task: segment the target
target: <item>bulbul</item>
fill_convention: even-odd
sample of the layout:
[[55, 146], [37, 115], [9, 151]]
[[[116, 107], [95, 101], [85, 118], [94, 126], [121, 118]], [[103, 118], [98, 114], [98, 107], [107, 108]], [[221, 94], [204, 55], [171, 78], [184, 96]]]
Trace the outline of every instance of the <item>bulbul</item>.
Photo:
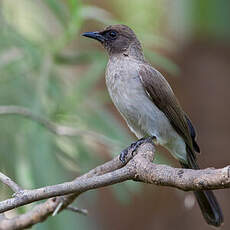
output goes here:
[[[126, 121], [129, 128], [140, 140], [136, 142], [136, 146], [145, 140], [146, 137], [153, 137], [155, 143], [164, 147], [178, 160], [183, 168], [199, 169], [196, 160], [196, 152], [201, 152], [196, 141], [196, 132], [188, 116], [183, 110], [180, 105], [169, 84], [159, 71], [154, 68], [145, 60], [141, 45], [134, 32], [128, 26], [122, 25], [114, 25], [107, 27], [101, 31], [93, 32], [87, 32], [81, 35], [98, 40], [104, 47], [109, 55], [109, 59], [106, 70], [106, 84], [111, 98], [116, 107]], [[212, 191], [195, 191], [194, 193], [206, 222], [211, 225], [220, 226], [223, 221], [223, 215], [216, 199]], [[120, 156], [121, 161], [125, 161], [125, 151]]]

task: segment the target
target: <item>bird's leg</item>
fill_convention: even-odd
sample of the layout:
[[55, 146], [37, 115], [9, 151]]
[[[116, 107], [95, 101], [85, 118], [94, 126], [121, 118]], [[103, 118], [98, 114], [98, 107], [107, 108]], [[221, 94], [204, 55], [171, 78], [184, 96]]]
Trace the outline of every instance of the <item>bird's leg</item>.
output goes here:
[[128, 154], [129, 151], [131, 151], [132, 157], [134, 153], [138, 148], [141, 144], [149, 142], [152, 142], [155, 137], [148, 137], [146, 138], [142, 138], [137, 141], [133, 143], [128, 147], [126, 148], [121, 152], [119, 158], [121, 162], [122, 160], [122, 163], [126, 163], [126, 158]]

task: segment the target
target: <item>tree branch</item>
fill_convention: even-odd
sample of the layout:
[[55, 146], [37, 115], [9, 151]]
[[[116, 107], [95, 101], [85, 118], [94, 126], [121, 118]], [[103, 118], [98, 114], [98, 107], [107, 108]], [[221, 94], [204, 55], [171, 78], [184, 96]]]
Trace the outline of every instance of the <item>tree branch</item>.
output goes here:
[[49, 199], [49, 200], [42, 204], [36, 205], [33, 209], [28, 212], [24, 214], [22, 214], [11, 219], [4, 218], [3, 220], [0, 220], [0, 230], [13, 230], [24, 229], [30, 227], [35, 224], [43, 221], [49, 216], [53, 215], [52, 214], [59, 202], [57, 199]]
[[81, 193], [93, 189], [106, 186], [134, 178], [135, 171], [126, 167], [114, 171], [100, 176], [84, 179], [79, 178], [74, 181], [51, 186], [49, 186], [37, 189], [29, 190], [23, 190], [15, 194], [15, 197], [4, 201], [0, 202], [0, 213], [31, 203], [35, 201], [41, 200], [57, 196], [65, 195], [73, 193]]
[[23, 189], [18, 185], [12, 180], [8, 177], [2, 173], [0, 171], [0, 181], [1, 181], [13, 190], [15, 193], [20, 191]]
[[[80, 193], [74, 193], [74, 194], [57, 197], [48, 199], [47, 201], [42, 204], [37, 205], [30, 211], [29, 211], [25, 214], [23, 214], [9, 220], [8, 219], [4, 219], [4, 221], [0, 219], [0, 230], [15, 230], [27, 228], [37, 223], [45, 221], [46, 219], [54, 213], [58, 206], [61, 201], [63, 203], [62, 208], [59, 212], [69, 207], [69, 203], [70, 204], [77, 198]], [[87, 173], [81, 176], [82, 179], [100, 175], [113, 171], [122, 167], [123, 165], [119, 159], [118, 157], [115, 158], [91, 170]], [[128, 161], [131, 157], [131, 153], [130, 152], [128, 155]]]
[[143, 143], [138, 149], [136, 155], [132, 158], [131, 153], [128, 154], [128, 162], [125, 166], [119, 161], [118, 157], [104, 164], [77, 178], [73, 181], [51, 186], [30, 190], [23, 190], [17, 193], [14, 198], [13, 198], [0, 202], [0, 213], [1, 213], [32, 202], [48, 198], [63, 195], [60, 197], [50, 199], [43, 204], [37, 206], [32, 210], [27, 213], [9, 220], [3, 219], [0, 223], [0, 229], [22, 229], [21, 225], [27, 227], [44, 220], [53, 213], [62, 201], [61, 209], [58, 212], [68, 207], [68, 206], [77, 196], [86, 191], [129, 180], [142, 181], [142, 182], [166, 186], [176, 187], [185, 191], [192, 190], [203, 190], [229, 188], [230, 186], [230, 165], [221, 169], [215, 169], [211, 168], [200, 170], [183, 169], [179, 168], [173, 168], [169, 166], [153, 164], [152, 162], [154, 157], [154, 147], [152, 143]]

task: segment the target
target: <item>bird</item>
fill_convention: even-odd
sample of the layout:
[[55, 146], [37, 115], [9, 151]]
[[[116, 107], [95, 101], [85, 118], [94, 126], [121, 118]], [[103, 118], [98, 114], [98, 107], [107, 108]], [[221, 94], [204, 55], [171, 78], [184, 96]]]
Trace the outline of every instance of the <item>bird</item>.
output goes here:
[[[199, 168], [195, 154], [201, 152], [196, 140], [196, 131], [189, 117], [183, 110], [171, 87], [163, 75], [148, 62], [144, 56], [142, 47], [140, 42], [132, 29], [127, 25], [110, 25], [100, 31], [88, 32], [82, 33], [83, 36], [94, 39], [100, 42], [107, 52], [109, 58], [106, 69], [106, 83], [109, 94], [115, 106], [125, 120], [128, 126], [138, 139], [138, 141], [130, 145], [134, 149], [147, 139], [152, 138], [154, 144], [162, 146], [168, 150], [180, 163], [182, 168], [198, 170]], [[193, 191], [197, 200], [204, 218], [208, 224], [217, 227], [221, 226], [224, 220], [221, 209], [213, 192], [209, 190], [205, 191]], [[127, 149], [120, 154], [120, 160], [125, 163], [127, 153]]]

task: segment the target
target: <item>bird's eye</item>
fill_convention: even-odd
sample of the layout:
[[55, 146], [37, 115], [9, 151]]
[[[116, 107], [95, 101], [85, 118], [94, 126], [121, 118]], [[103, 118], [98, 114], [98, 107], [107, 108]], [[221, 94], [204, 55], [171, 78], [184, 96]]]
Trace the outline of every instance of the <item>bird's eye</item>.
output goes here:
[[110, 31], [109, 34], [110, 37], [114, 39], [115, 37], [116, 39], [117, 34], [118, 33], [114, 31]]

